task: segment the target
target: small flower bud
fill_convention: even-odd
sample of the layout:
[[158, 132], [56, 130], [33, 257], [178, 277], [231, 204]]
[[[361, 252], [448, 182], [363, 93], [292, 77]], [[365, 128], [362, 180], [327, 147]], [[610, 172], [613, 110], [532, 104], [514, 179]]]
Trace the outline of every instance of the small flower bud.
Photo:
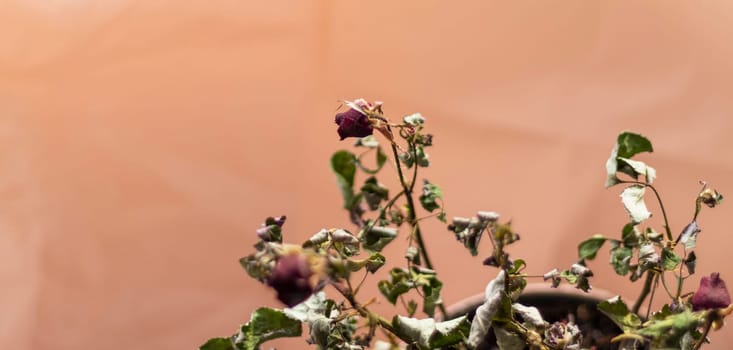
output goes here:
[[721, 203], [723, 199], [723, 196], [715, 190], [707, 188], [700, 193], [699, 196], [700, 201], [709, 207], [712, 208]]
[[724, 308], [730, 305], [731, 303], [730, 295], [727, 289], [725, 282], [719, 277], [719, 273], [713, 273], [708, 277], [702, 277], [699, 288], [692, 297], [691, 302], [693, 306], [693, 310], [697, 311], [709, 309]]

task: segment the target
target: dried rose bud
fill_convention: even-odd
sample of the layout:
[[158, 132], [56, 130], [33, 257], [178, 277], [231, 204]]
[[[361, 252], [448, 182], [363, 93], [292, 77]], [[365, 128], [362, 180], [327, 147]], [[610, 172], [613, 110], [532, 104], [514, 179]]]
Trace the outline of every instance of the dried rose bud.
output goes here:
[[723, 199], [723, 196], [715, 190], [709, 188], [702, 191], [699, 195], [700, 201], [709, 207], [712, 208], [721, 203]]
[[313, 293], [314, 289], [310, 281], [313, 273], [309, 264], [306, 256], [302, 254], [297, 253], [281, 256], [278, 260], [267, 281], [268, 285], [276, 290], [278, 299], [289, 307], [292, 307], [307, 299]]
[[335, 123], [339, 126], [337, 130], [341, 140], [350, 137], [365, 137], [373, 134], [373, 128], [367, 115], [361, 111], [353, 108], [351, 108], [345, 112], [336, 114], [335, 119]]
[[699, 288], [692, 297], [691, 301], [694, 311], [719, 308], [724, 308], [730, 305], [731, 303], [730, 295], [723, 280], [719, 277], [719, 273], [713, 273], [708, 277], [702, 277]]

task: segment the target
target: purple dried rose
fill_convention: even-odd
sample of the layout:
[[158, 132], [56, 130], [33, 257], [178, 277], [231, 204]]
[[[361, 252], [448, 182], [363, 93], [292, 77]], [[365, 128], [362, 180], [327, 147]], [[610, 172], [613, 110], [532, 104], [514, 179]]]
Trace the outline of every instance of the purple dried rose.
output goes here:
[[699, 288], [692, 297], [691, 301], [694, 311], [697, 311], [709, 309], [724, 308], [730, 305], [731, 303], [730, 295], [723, 280], [719, 277], [719, 273], [713, 273], [708, 277], [702, 277]]
[[371, 135], [373, 132], [373, 128], [369, 120], [368, 116], [361, 111], [353, 108], [352, 108], [335, 116], [335, 123], [339, 125], [337, 132], [342, 140], [349, 137], [363, 137]]
[[268, 285], [276, 290], [278, 299], [289, 307], [292, 307], [307, 299], [314, 291], [311, 281], [313, 274], [309, 263], [306, 256], [302, 254], [296, 253], [295, 254], [285, 255], [279, 258], [267, 281]]

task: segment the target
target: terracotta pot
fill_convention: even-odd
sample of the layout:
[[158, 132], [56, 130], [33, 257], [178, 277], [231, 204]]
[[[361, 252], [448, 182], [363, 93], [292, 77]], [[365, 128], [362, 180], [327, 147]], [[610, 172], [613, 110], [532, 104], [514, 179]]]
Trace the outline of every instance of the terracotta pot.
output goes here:
[[[518, 302], [525, 305], [537, 307], [545, 320], [549, 322], [566, 321], [572, 316], [584, 335], [582, 348], [589, 348], [594, 345], [597, 350], [610, 349], [617, 349], [617, 344], [610, 343], [610, 339], [622, 332], [610, 319], [597, 310], [597, 303], [611, 298], [616, 295], [606, 291], [594, 289], [589, 293], [585, 293], [571, 286], [562, 285], [557, 288], [552, 288], [547, 284], [536, 284], [529, 284], [519, 298]], [[480, 293], [467, 298], [447, 308], [449, 319], [468, 314], [469, 319], [473, 318], [476, 308], [484, 302], [484, 294]], [[489, 332], [485, 340], [477, 349], [480, 350], [497, 349], [493, 332]]]

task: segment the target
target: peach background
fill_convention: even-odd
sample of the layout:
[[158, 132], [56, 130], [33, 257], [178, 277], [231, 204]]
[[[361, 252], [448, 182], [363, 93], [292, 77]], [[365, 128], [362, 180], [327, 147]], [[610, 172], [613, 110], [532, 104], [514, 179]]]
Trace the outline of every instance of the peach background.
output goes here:
[[[236, 259], [251, 252], [255, 229], [267, 215], [288, 214], [285, 238], [298, 243], [322, 227], [348, 226], [327, 161], [332, 152], [351, 143], [338, 141], [332, 119], [339, 100], [361, 97], [385, 101], [385, 111], [394, 119], [418, 110], [426, 117], [438, 147], [429, 151], [434, 165], [424, 175], [444, 189], [449, 215], [471, 215], [477, 210], [496, 210], [512, 220], [524, 239], [512, 250], [514, 257], [526, 257], [533, 273], [569, 265], [575, 256], [561, 252], [594, 232], [616, 236], [626, 220], [616, 189], [604, 190], [604, 164], [618, 131], [629, 129], [646, 134], [656, 145], [653, 157], [645, 157], [659, 172], [658, 182], [677, 233], [690, 217], [699, 179], [705, 178], [725, 194], [733, 193], [732, 124], [733, 104], [733, 5], [725, 1], [686, 2], [664, 1], [434, 2], [266, 1], [5, 1], [0, 4], [0, 281], [0, 346], [17, 349], [168, 349], [196, 347], [210, 337], [231, 334], [258, 304], [277, 305], [272, 292], [246, 276]], [[483, 257], [471, 258], [441, 224], [426, 225], [447, 305], [482, 289], [494, 272], [479, 265]], [[733, 207], [727, 202], [720, 209], [703, 212], [699, 275], [717, 271], [731, 281], [729, 218]], [[593, 265], [599, 275], [593, 282], [597, 288], [616, 288], [625, 280], [611, 275], [603, 253]], [[728, 328], [713, 334], [713, 349], [726, 349], [733, 333]], [[386, 252], [396, 260], [404, 253], [402, 242]], [[301, 340], [278, 342], [285, 348], [305, 348]], [[634, 298], [640, 285], [621, 289], [626, 299]]]

